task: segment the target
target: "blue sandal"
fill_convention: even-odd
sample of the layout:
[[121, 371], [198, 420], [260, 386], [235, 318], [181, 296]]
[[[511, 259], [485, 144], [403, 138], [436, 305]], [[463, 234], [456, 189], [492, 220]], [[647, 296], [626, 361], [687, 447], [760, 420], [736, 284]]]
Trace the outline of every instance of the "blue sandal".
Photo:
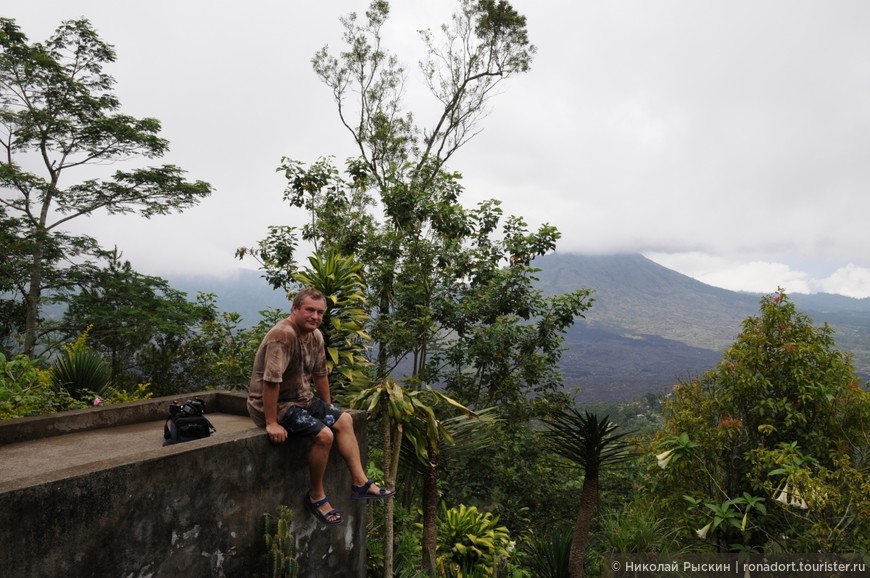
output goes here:
[[327, 495], [323, 499], [316, 501], [312, 501], [309, 493], [306, 498], [306, 505], [309, 510], [324, 523], [331, 526], [341, 525], [343, 522], [341, 512], [334, 508], [324, 513], [319, 509], [330, 500]]
[[370, 493], [369, 490], [374, 483], [370, 478], [364, 485], [358, 486], [352, 483], [352, 491], [351, 498], [360, 500], [379, 499], [389, 498], [395, 494], [395, 490], [388, 490], [381, 487], [378, 493]]

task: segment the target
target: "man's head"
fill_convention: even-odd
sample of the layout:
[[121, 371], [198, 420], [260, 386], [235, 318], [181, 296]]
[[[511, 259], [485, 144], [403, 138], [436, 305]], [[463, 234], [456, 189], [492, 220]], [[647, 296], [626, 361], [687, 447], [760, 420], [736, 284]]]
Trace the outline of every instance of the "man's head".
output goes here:
[[326, 300], [323, 294], [315, 288], [308, 288], [299, 292], [294, 298], [290, 318], [298, 330], [304, 333], [313, 331], [319, 327], [322, 322], [326, 309]]
[[325, 297], [322, 292], [312, 287], [308, 287], [298, 292], [293, 299], [292, 304], [294, 309], [300, 307], [305, 299], [308, 298], [325, 302]]

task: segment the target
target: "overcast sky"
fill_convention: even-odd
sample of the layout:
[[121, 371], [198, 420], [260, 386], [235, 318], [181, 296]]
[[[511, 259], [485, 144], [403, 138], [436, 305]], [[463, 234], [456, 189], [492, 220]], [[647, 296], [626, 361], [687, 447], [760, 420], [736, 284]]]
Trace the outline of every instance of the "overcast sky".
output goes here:
[[[507, 214], [522, 214], [529, 224], [553, 223], [563, 234], [558, 251], [592, 254], [642, 253], [663, 265], [710, 284], [730, 289], [769, 293], [781, 286], [791, 293], [831, 292], [857, 297], [870, 297], [870, 2], [865, 0], [699, 1], [512, 0], [514, 7], [528, 18], [529, 37], [539, 50], [530, 72], [504, 83], [479, 136], [452, 158], [451, 168], [464, 174], [466, 207], [488, 198], [502, 199]], [[117, 245], [138, 271], [166, 276], [209, 273], [224, 275], [256, 264], [233, 259], [236, 247], [254, 245], [272, 224], [301, 224], [303, 215], [281, 202], [284, 179], [274, 171], [283, 155], [309, 163], [324, 155], [342, 160], [353, 153], [349, 134], [340, 126], [330, 91], [315, 78], [309, 60], [324, 43], [341, 50], [339, 17], [367, 8], [367, 0], [293, 1], [113, 0], [32, 0], [5, 7], [2, 15], [14, 18], [31, 41], [44, 41], [62, 20], [85, 16], [117, 51], [117, 63], [110, 65], [124, 113], [159, 118], [172, 149], [163, 160], [184, 167], [190, 178], [210, 181], [216, 193], [184, 214], [152, 219], [96, 216], [74, 226], [108, 246]], [[396, 0], [386, 30], [387, 47], [398, 55], [408, 71], [409, 107], [422, 127], [434, 122], [416, 63], [423, 54], [417, 29], [439, 29], [458, 5], [454, 0]]]

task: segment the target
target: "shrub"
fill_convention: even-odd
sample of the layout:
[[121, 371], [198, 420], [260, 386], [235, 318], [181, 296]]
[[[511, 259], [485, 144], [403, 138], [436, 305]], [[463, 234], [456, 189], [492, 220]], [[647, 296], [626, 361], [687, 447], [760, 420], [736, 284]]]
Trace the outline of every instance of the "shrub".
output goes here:
[[439, 563], [445, 574], [460, 575], [491, 576], [500, 557], [509, 555], [511, 546], [510, 536], [506, 527], [498, 525], [499, 519], [488, 512], [481, 512], [474, 506], [469, 507], [462, 504], [455, 508], [449, 509], [442, 503], [442, 511], [438, 526], [438, 553]]
[[71, 397], [65, 389], [56, 387], [51, 379], [49, 371], [39, 366], [37, 362], [22, 354], [10, 360], [0, 353], [0, 419], [9, 419], [40, 415], [71, 409], [79, 409], [86, 405]]

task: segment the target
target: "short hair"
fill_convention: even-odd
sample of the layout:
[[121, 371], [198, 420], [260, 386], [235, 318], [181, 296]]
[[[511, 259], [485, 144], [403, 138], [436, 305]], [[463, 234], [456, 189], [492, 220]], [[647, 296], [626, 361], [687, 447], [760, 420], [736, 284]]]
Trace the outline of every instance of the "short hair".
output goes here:
[[316, 301], [319, 300], [326, 301], [324, 294], [320, 291], [312, 287], [308, 287], [298, 292], [295, 296], [292, 302], [293, 308], [300, 308], [305, 299], [309, 298]]

